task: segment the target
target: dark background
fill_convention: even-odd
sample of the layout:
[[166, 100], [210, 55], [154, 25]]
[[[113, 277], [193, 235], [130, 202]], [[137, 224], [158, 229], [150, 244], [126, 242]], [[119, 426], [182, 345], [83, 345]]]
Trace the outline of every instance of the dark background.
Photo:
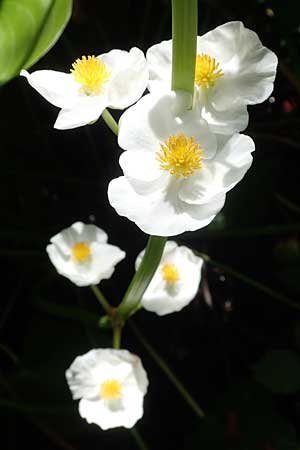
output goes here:
[[[201, 287], [195, 300], [181, 312], [161, 318], [146, 312], [139, 312], [134, 321], [179, 376], [207, 414], [205, 421], [200, 421], [155, 364], [128, 326], [123, 331], [123, 347], [140, 355], [150, 378], [149, 391], [145, 399], [145, 414], [137, 426], [151, 449], [177, 450], [181, 449], [296, 450], [300, 448], [297, 435], [300, 429], [300, 363], [299, 240], [300, 220], [299, 191], [300, 21], [300, 4], [297, 0], [271, 1], [199, 0], [199, 35], [229, 20], [242, 20], [246, 26], [256, 31], [264, 44], [277, 53], [280, 63], [272, 99], [249, 109], [250, 125], [246, 131], [257, 143], [253, 165], [243, 180], [228, 195], [226, 206], [211, 225], [205, 229], [179, 236], [177, 241], [209, 255], [214, 261], [205, 266]], [[1, 88], [1, 191], [0, 256], [1, 260], [0, 383], [1, 450], [14, 450], [29, 444], [32, 449], [137, 449], [131, 434], [122, 428], [105, 432], [81, 419], [66, 384], [64, 372], [76, 356], [96, 347], [111, 346], [111, 332], [97, 328], [97, 317], [102, 313], [90, 289], [77, 288], [57, 274], [47, 258], [45, 248], [51, 236], [78, 220], [95, 223], [108, 232], [110, 242], [125, 250], [128, 258], [119, 264], [112, 279], [101, 283], [102, 290], [116, 306], [134, 272], [134, 258], [145, 245], [146, 237], [134, 224], [118, 216], [108, 203], [106, 191], [108, 182], [121, 173], [118, 163], [119, 152], [115, 137], [101, 119], [95, 124], [73, 130], [59, 131], [52, 128], [59, 109], [50, 105], [29, 86], [24, 78], [17, 78]], [[84, 54], [100, 54], [115, 48], [128, 50], [134, 45], [145, 51], [153, 44], [172, 37], [170, 0], [108, 2], [76, 0], [70, 23], [55, 47], [30, 70], [49, 69], [68, 71], [73, 61]]]

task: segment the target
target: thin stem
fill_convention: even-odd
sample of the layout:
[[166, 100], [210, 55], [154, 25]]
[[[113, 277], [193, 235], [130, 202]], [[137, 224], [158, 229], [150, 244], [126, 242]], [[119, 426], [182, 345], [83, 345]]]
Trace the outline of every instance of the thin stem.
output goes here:
[[198, 0], [172, 0], [172, 90], [184, 90], [188, 92], [193, 96], [194, 92], [195, 67], [196, 55], [197, 33], [197, 27], [198, 17], [197, 6]]
[[131, 318], [128, 322], [132, 330], [140, 342], [144, 347], [149, 354], [165, 374], [172, 383], [188, 404], [193, 410], [199, 418], [204, 419], [205, 415], [203, 411], [182, 383], [166, 363], [162, 358], [152, 346], [146, 339], [145, 337], [137, 327]]
[[204, 261], [208, 263], [216, 266], [220, 268], [232, 276], [249, 285], [282, 302], [296, 309], [300, 310], [300, 304], [295, 302], [284, 295], [245, 275], [233, 269], [226, 265], [215, 260], [211, 258], [206, 254], [199, 252], [194, 252], [201, 257]]
[[143, 259], [130, 284], [121, 303], [117, 309], [116, 314], [124, 320], [130, 316], [132, 311], [137, 307], [156, 270], [161, 258], [166, 241], [166, 237], [150, 236], [147, 245]]
[[113, 117], [107, 109], [104, 109], [102, 113], [102, 117], [106, 124], [111, 130], [114, 134], [118, 136], [119, 128], [117, 123]]
[[94, 294], [101, 305], [106, 312], [110, 315], [112, 314], [112, 311], [113, 309], [108, 302], [105, 297], [96, 285], [92, 285], [90, 286]]
[[148, 450], [148, 448], [140, 434], [136, 427], [134, 427], [130, 429], [130, 431], [136, 442], [138, 447], [141, 449], [139, 450]]

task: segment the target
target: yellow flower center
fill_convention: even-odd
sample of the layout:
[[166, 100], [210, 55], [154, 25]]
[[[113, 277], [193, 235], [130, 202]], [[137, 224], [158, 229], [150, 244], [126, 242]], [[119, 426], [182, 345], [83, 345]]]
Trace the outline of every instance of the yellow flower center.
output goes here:
[[201, 157], [202, 151], [199, 144], [194, 142], [194, 137], [187, 138], [181, 132], [176, 136], [171, 135], [163, 144], [160, 144], [160, 149], [156, 154], [156, 158], [160, 165], [160, 169], [169, 171], [173, 175], [175, 175], [176, 179], [182, 177], [186, 178], [190, 175], [193, 175], [196, 170], [202, 167], [201, 162], [203, 158]]
[[107, 68], [105, 64], [100, 60], [94, 56], [82, 56], [82, 58], [75, 61], [72, 65], [73, 69], [70, 70], [76, 82], [82, 85], [83, 90], [86, 95], [99, 94], [103, 91], [103, 85], [109, 80], [110, 72]]
[[74, 245], [73, 246], [71, 251], [73, 259], [78, 263], [82, 263], [86, 261], [90, 257], [90, 253], [91, 254], [89, 245], [84, 242], [79, 242]]
[[217, 79], [224, 75], [222, 71], [219, 67], [220, 64], [216, 62], [215, 58], [211, 58], [208, 54], [201, 54], [196, 56], [195, 77], [195, 83], [200, 87], [204, 86], [206, 88], [214, 86]]
[[168, 283], [173, 284], [177, 281], [180, 279], [178, 271], [173, 263], [166, 263], [162, 268], [161, 270], [163, 279]]
[[117, 380], [113, 379], [109, 380], [107, 380], [101, 384], [100, 389], [100, 395], [101, 399], [108, 400], [118, 400], [121, 396], [121, 385]]

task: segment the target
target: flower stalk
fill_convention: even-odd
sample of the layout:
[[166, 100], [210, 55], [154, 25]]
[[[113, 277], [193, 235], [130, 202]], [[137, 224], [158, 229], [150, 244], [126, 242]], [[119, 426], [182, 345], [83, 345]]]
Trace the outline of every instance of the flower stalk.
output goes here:
[[206, 416], [204, 412], [176, 375], [152, 346], [138, 328], [134, 322], [130, 319], [129, 324], [131, 329], [139, 341], [144, 347], [145, 349], [152, 358], [164, 373], [194, 412], [198, 417], [198, 418], [202, 419]]
[[150, 236], [147, 245], [144, 257], [129, 286], [122, 301], [117, 309], [116, 314], [124, 320], [130, 316], [132, 311], [137, 307], [157, 268], [161, 258], [166, 241], [166, 238], [157, 236]]
[[97, 299], [104, 310], [109, 316], [112, 315], [113, 308], [111, 307], [109, 303], [104, 296], [98, 287], [94, 285], [91, 285], [90, 287], [94, 294]]
[[116, 349], [120, 349], [121, 347], [121, 337], [122, 327], [122, 323], [116, 320], [114, 321], [113, 319], [113, 348]]
[[172, 90], [184, 90], [188, 92], [193, 96], [194, 92], [195, 66], [197, 41], [197, 33], [198, 13], [197, 6], [198, 0], [172, 0]]
[[117, 123], [113, 117], [107, 109], [104, 109], [101, 116], [106, 124], [116, 136], [118, 136], [119, 128]]

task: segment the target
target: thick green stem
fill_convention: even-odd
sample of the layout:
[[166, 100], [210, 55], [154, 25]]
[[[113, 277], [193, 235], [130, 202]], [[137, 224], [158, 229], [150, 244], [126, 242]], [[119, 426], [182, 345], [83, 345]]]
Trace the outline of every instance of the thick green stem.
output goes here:
[[104, 109], [102, 113], [102, 117], [105, 122], [114, 134], [118, 136], [118, 134], [119, 128], [117, 123], [113, 117], [107, 109]]
[[132, 330], [140, 342], [144, 347], [149, 354], [165, 374], [175, 387], [182, 396], [187, 403], [193, 410], [199, 418], [204, 419], [205, 415], [203, 411], [182, 383], [162, 358], [146, 339], [141, 332], [133, 322], [130, 318], [129, 323]]
[[172, 90], [184, 90], [188, 92], [193, 96], [194, 92], [195, 66], [197, 41], [197, 29], [198, 15], [197, 6], [198, 0], [172, 0]]
[[124, 320], [129, 317], [131, 313], [138, 305], [156, 270], [161, 259], [166, 240], [164, 237], [150, 236], [148, 242], [143, 259], [130, 284], [121, 303], [117, 309], [116, 314]]

